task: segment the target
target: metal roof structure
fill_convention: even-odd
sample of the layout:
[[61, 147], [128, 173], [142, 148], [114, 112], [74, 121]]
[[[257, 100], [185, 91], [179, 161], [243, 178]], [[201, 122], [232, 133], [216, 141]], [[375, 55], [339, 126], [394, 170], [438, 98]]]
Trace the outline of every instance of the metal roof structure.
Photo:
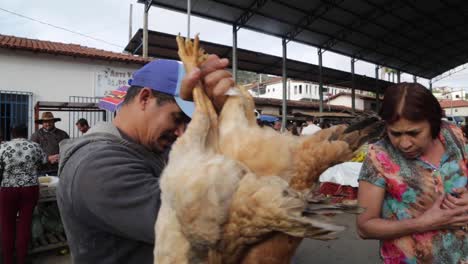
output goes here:
[[[416, 1], [386, 0], [238, 0], [195, 0], [191, 5], [191, 14], [232, 25], [235, 29], [244, 28], [267, 34], [327, 50], [418, 76], [431, 79], [451, 69], [468, 61], [468, 0], [438, 0]], [[138, 2], [182, 12], [187, 12], [187, 0], [138, 0]]]
[[[237, 53], [238, 69], [242, 70], [281, 76], [282, 74], [282, 58], [280, 57], [242, 49], [237, 49]], [[177, 44], [174, 35], [152, 31], [148, 31], [148, 54], [153, 57], [171, 59], [179, 59], [177, 52]], [[287, 68], [287, 76], [294, 79], [315, 82], [319, 83], [319, 67], [316, 65], [289, 59], [286, 62]], [[322, 67], [322, 80], [325, 85], [333, 85], [351, 88], [351, 73], [324, 67]], [[201, 45], [208, 53], [220, 55], [220, 57], [231, 58], [232, 52], [232, 47], [208, 42], [201, 41]], [[376, 79], [362, 75], [355, 74], [355, 89], [370, 91], [375, 91], [376, 83]], [[141, 46], [143, 30], [139, 29], [124, 50], [136, 54], [141, 54], [142, 51]], [[378, 86], [382, 91], [393, 83], [382, 80], [377, 80]]]

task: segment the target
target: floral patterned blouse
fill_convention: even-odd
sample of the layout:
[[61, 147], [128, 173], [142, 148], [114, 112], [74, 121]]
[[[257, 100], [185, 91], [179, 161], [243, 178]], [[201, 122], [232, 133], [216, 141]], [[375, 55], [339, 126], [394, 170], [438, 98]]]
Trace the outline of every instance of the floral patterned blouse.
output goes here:
[[38, 185], [38, 173], [37, 169], [39, 164], [43, 164], [47, 162], [47, 157], [45, 153], [42, 149], [39, 144], [22, 138], [19, 138], [0, 144], [0, 172], [3, 171], [3, 174], [1, 183], [1, 187], [25, 187]]
[[[439, 138], [445, 147], [445, 152], [441, 158], [440, 167], [436, 168], [420, 159], [409, 160], [404, 158], [397, 149], [393, 147], [388, 139], [384, 139], [370, 146], [368, 154], [360, 173], [359, 180], [367, 181], [386, 190], [381, 213], [383, 219], [398, 220], [415, 218], [431, 207], [437, 197], [443, 192], [450, 193], [455, 188], [467, 186], [468, 173], [465, 147], [461, 131], [457, 128], [444, 122], [442, 126]], [[438, 230], [422, 233], [418, 233], [398, 238], [381, 241], [380, 254], [386, 264], [401, 264], [432, 263], [455, 264], [468, 263], [468, 237], [466, 232], [462, 230]]]

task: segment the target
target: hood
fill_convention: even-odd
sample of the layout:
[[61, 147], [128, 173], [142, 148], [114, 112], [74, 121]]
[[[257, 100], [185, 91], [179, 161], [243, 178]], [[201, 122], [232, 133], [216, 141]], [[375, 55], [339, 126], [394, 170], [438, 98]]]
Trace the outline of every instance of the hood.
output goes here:
[[63, 167], [73, 154], [78, 150], [84, 146], [90, 143], [98, 141], [108, 141], [123, 144], [128, 144], [128, 141], [122, 138], [121, 134], [118, 130], [113, 124], [109, 123], [98, 123], [89, 130], [84, 136], [74, 139], [66, 139], [61, 141], [59, 145], [60, 149], [60, 157], [58, 175], [60, 176]]

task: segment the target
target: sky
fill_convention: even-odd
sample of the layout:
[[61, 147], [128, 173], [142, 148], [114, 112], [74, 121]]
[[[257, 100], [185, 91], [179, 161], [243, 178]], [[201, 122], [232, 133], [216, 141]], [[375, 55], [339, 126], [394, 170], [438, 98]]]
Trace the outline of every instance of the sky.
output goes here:
[[[143, 16], [144, 4], [139, 4], [134, 0], [86, 0], [74, 1], [52, 0], [31, 1], [21, 0], [0, 0], [0, 34], [66, 43], [72, 43], [111, 51], [122, 52], [129, 39], [129, 16], [130, 4], [133, 4], [133, 19], [132, 32], [135, 33], [138, 29], [143, 27]], [[149, 13], [149, 29], [166, 33], [187, 35], [187, 15], [163, 9], [152, 7]], [[227, 45], [232, 45], [232, 26], [192, 16], [191, 21], [191, 34], [199, 32], [201, 40]], [[278, 56], [282, 55], [281, 39], [242, 28], [238, 33], [238, 47]], [[317, 48], [294, 42], [289, 42], [287, 50], [288, 58], [315, 64], [318, 64]], [[323, 55], [323, 66], [346, 71], [350, 71], [350, 58], [327, 50]], [[468, 87], [468, 68], [434, 83], [432, 87], [449, 86], [459, 89]], [[374, 77], [375, 65], [364, 61], [357, 61], [355, 65], [355, 73]], [[412, 81], [412, 75], [402, 74], [401, 81]], [[426, 86], [429, 84], [428, 79], [418, 78], [418, 82]], [[32, 21], [26, 16], [37, 21]]]

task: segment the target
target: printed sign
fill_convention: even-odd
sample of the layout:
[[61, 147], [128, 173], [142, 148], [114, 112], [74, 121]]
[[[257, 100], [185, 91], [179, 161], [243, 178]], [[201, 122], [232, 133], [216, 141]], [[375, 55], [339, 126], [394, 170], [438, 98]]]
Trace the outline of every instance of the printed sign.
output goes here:
[[96, 73], [95, 92], [95, 97], [104, 97], [108, 93], [112, 92], [112, 91], [117, 89], [122, 86], [128, 86], [128, 81], [132, 76], [133, 71], [118, 70], [108, 67]]

